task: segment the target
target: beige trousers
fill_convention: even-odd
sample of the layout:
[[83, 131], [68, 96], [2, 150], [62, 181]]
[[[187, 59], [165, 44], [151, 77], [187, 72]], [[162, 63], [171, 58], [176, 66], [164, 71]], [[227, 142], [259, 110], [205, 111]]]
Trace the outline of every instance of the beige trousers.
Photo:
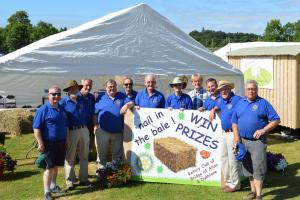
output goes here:
[[234, 147], [233, 142], [233, 136], [234, 136], [233, 132], [224, 132], [223, 130], [222, 134], [221, 145], [221, 167], [224, 177], [225, 184], [231, 188], [238, 190], [240, 189], [240, 182], [241, 164], [235, 158], [233, 147]]
[[123, 159], [123, 134], [122, 132], [118, 133], [110, 133], [100, 128], [98, 128], [96, 132], [95, 139], [96, 137], [95, 144], [97, 152], [97, 157], [98, 169], [100, 168], [104, 168], [107, 162], [107, 155], [109, 151], [108, 152], [111, 141], [112, 153], [112, 160]]
[[88, 165], [89, 143], [90, 141], [89, 132], [86, 126], [83, 128], [74, 130], [70, 130], [67, 136], [67, 146], [65, 162], [65, 175], [67, 186], [69, 183], [73, 183], [76, 181], [75, 170], [75, 160], [76, 152], [78, 153], [79, 161], [79, 178], [80, 182], [87, 182], [88, 180]]

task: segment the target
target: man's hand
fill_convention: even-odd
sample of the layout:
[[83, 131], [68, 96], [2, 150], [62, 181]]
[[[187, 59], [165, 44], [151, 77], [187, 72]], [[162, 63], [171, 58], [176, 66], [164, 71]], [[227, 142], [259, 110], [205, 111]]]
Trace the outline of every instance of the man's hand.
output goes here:
[[97, 129], [101, 127], [100, 126], [99, 124], [95, 124], [94, 126], [93, 133], [96, 134]]
[[198, 111], [203, 112], [205, 111], [205, 108], [204, 107], [200, 107], [199, 106]]
[[126, 114], [126, 113], [128, 109], [129, 108], [127, 104], [126, 104], [121, 108], [120, 113], [122, 115]]
[[141, 107], [136, 105], [135, 108], [137, 110], [141, 109], [139, 108]]
[[237, 145], [235, 144], [240, 143], [240, 138], [234, 135], [233, 140], [234, 145]]
[[38, 146], [37, 151], [41, 153], [43, 153], [45, 151], [45, 147], [43, 143], [39, 143]]
[[254, 133], [253, 138], [258, 139], [267, 132], [263, 129], [260, 129], [258, 130]]
[[209, 120], [212, 121], [213, 121], [214, 118], [215, 120], [215, 111], [216, 110], [212, 109], [209, 115]]

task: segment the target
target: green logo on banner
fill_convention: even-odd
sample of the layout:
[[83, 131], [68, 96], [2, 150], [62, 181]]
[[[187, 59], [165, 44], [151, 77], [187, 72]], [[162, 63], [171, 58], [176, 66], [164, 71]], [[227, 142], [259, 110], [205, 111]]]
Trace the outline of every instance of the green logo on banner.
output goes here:
[[266, 69], [262, 68], [259, 69], [260, 73], [255, 76], [253, 75], [253, 71], [252, 71], [253, 69], [251, 67], [249, 68], [248, 69], [244, 71], [244, 79], [247, 80], [255, 80], [257, 81], [259, 86], [262, 87], [268, 85], [272, 80], [272, 76]]

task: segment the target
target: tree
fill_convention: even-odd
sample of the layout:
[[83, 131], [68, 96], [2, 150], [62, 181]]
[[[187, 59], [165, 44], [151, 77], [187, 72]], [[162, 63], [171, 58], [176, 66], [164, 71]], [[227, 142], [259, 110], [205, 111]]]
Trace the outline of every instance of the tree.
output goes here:
[[30, 35], [32, 28], [28, 15], [25, 11], [17, 11], [15, 14], [11, 15], [8, 19], [8, 23], [6, 27], [5, 41], [8, 53], [16, 50], [29, 44], [30, 42]]
[[283, 26], [283, 33], [284, 41], [288, 41], [289, 42], [293, 41], [293, 38], [295, 34], [295, 24], [293, 23], [288, 22], [288, 23]]
[[295, 24], [295, 33], [293, 38], [295, 42], [300, 42], [300, 20], [298, 20]]
[[33, 27], [31, 34], [31, 41], [33, 42], [41, 39], [53, 34], [55, 34], [59, 32], [52, 24], [41, 21], [37, 23], [37, 25]]
[[28, 26], [32, 26], [31, 25], [28, 15], [26, 11], [17, 11], [15, 14], [11, 15], [8, 19], [8, 24], [11, 25], [16, 23], [20, 23]]
[[20, 23], [17, 23], [10, 25], [6, 32], [6, 38], [5, 42], [9, 53], [16, 50], [29, 44], [30, 42], [30, 35], [28, 26]]
[[3, 28], [0, 28], [0, 54], [6, 54], [7, 52], [6, 44], [5, 39], [5, 35], [6, 35], [5, 31], [7, 31]]
[[280, 20], [274, 19], [271, 20], [271, 21], [267, 23], [267, 27], [265, 28], [264, 35], [264, 41], [283, 41], [283, 36], [282, 38], [283, 33], [283, 29]]

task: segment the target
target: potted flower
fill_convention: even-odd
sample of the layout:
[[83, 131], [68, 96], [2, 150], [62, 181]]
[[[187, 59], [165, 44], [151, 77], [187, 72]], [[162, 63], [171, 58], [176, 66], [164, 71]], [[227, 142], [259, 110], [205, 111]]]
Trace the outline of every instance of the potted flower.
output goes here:
[[96, 172], [98, 181], [99, 181], [101, 187], [108, 188], [115, 187], [119, 187], [127, 183], [130, 179], [132, 175], [131, 168], [129, 165], [120, 160], [115, 161], [113, 160], [112, 162], [108, 162], [105, 167], [106, 168], [100, 169], [99, 168]]
[[274, 171], [285, 171], [287, 168], [288, 163], [287, 162], [284, 156], [280, 153], [276, 154], [278, 153], [267, 152], [267, 165], [269, 170]]
[[5, 170], [10, 171], [12, 171], [13, 172], [17, 164], [17, 161], [13, 159], [12, 158], [8, 153], [4, 145], [1, 144], [0, 147], [0, 177], [3, 176]]

